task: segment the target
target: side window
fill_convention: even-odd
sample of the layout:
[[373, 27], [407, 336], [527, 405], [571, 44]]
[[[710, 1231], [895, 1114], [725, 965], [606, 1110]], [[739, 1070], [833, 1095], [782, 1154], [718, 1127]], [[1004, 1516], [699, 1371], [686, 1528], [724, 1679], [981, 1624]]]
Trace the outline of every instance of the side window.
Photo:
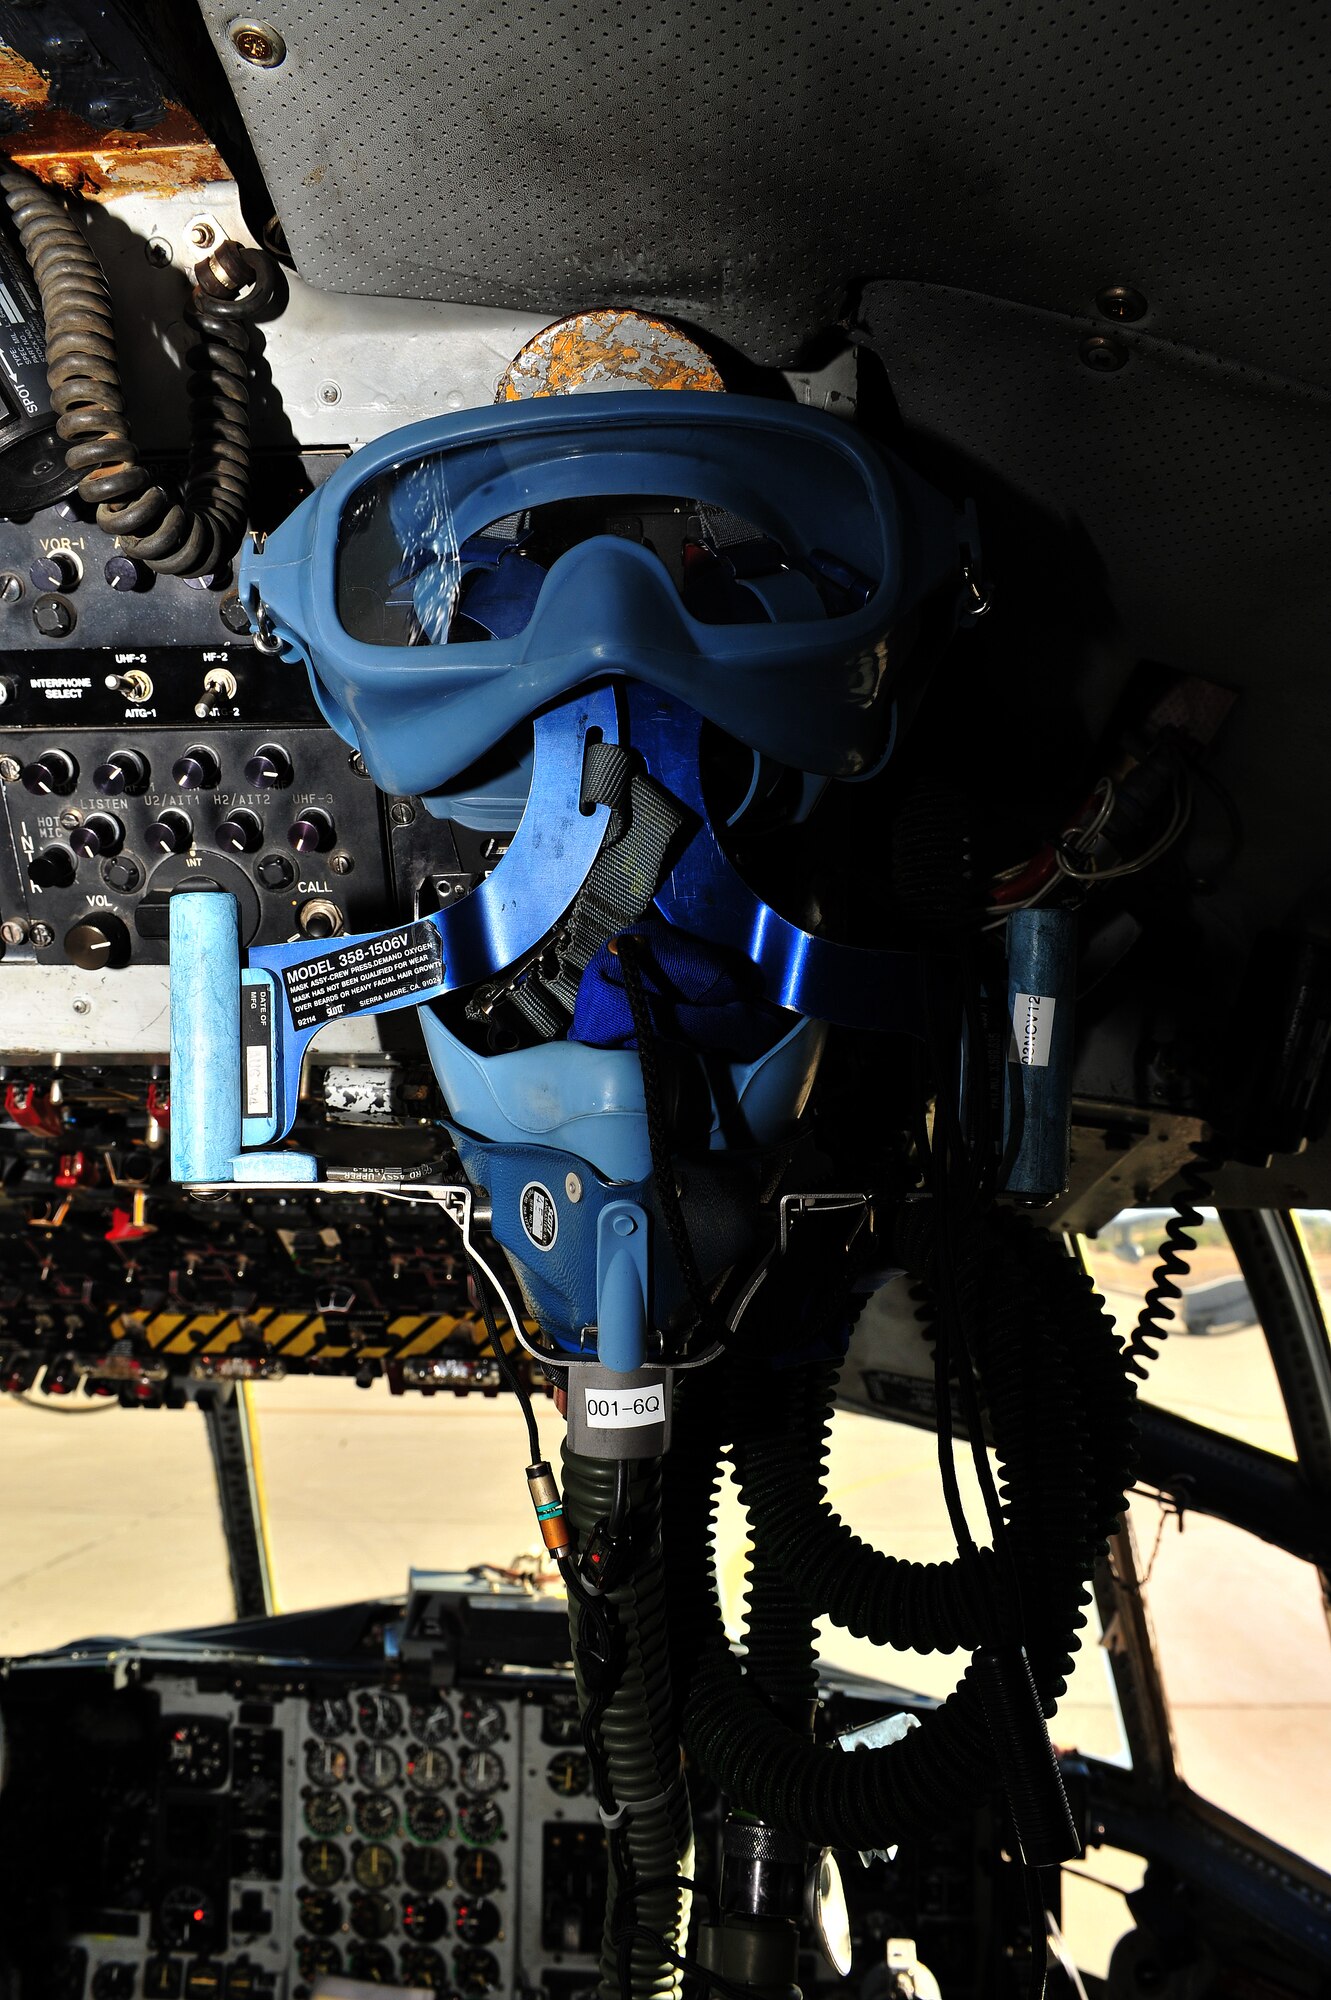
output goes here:
[[[1141, 1393], [1143, 1400], [1233, 1438], [1290, 1460], [1297, 1456], [1274, 1365], [1234, 1252], [1215, 1210], [1204, 1210], [1202, 1227], [1192, 1232], [1196, 1247], [1187, 1257], [1188, 1271], [1175, 1278], [1183, 1297], [1167, 1301], [1174, 1314]], [[1169, 1210], [1125, 1210], [1094, 1236], [1079, 1239], [1086, 1265], [1123, 1335], [1131, 1334], [1151, 1284]], [[1325, 1268], [1331, 1275], [1331, 1220], [1328, 1216]]]

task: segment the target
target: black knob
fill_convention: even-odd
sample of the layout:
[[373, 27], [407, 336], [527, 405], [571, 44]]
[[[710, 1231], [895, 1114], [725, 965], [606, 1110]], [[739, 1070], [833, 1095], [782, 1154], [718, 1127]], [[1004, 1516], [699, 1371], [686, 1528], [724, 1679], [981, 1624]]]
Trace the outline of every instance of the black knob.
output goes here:
[[47, 637], [61, 638], [73, 631], [76, 621], [76, 615], [73, 608], [62, 598], [51, 595], [43, 595], [35, 600], [32, 609], [33, 622], [40, 634]]
[[295, 880], [296, 872], [292, 864], [285, 856], [274, 854], [265, 857], [256, 867], [255, 871], [258, 881], [268, 890], [279, 891], [289, 888]]
[[33, 859], [28, 868], [29, 879], [37, 886], [43, 889], [61, 888], [69, 886], [74, 881], [76, 870], [72, 854], [66, 848], [56, 846], [45, 849]]
[[193, 843], [193, 828], [189, 819], [183, 812], [168, 808], [162, 812], [159, 819], [146, 828], [144, 836], [146, 844], [160, 854], [167, 855], [187, 852]]
[[305, 810], [289, 829], [287, 837], [289, 844], [296, 853], [325, 852], [333, 846], [335, 839], [335, 829], [330, 816], [319, 808]]
[[77, 587], [83, 571], [76, 557], [69, 551], [56, 551], [39, 557], [30, 564], [29, 575], [35, 588], [42, 592], [68, 591]]
[[107, 760], [95, 768], [93, 778], [96, 791], [106, 794], [135, 794], [146, 790], [150, 779], [150, 767], [146, 757], [134, 750], [115, 750]]
[[116, 554], [108, 558], [104, 566], [105, 580], [112, 589], [121, 592], [134, 592], [145, 588], [151, 580], [151, 572], [142, 564], [123, 554]]
[[258, 789], [280, 789], [290, 786], [294, 777], [290, 757], [280, 745], [263, 744], [246, 763], [245, 776], [248, 783]]
[[38, 796], [67, 793], [73, 789], [78, 777], [78, 767], [73, 757], [63, 750], [47, 750], [21, 771], [21, 778], [26, 790]]
[[120, 820], [110, 813], [93, 812], [88, 814], [81, 825], [70, 834], [70, 846], [82, 860], [114, 854], [123, 844], [124, 830]]
[[188, 748], [172, 767], [173, 782], [182, 790], [210, 790], [216, 786], [220, 774], [218, 761], [214, 753], [205, 746], [194, 745]]
[[65, 935], [64, 948], [66, 959], [84, 969], [89, 971], [123, 966], [130, 957], [130, 938], [125, 926], [116, 916], [104, 914], [84, 919]]
[[143, 878], [142, 868], [132, 857], [123, 854], [103, 864], [102, 878], [108, 887], [122, 893], [131, 893], [141, 885]]
[[263, 843], [263, 826], [257, 814], [245, 808], [237, 808], [218, 825], [215, 837], [218, 845], [226, 851], [241, 854], [256, 851]]

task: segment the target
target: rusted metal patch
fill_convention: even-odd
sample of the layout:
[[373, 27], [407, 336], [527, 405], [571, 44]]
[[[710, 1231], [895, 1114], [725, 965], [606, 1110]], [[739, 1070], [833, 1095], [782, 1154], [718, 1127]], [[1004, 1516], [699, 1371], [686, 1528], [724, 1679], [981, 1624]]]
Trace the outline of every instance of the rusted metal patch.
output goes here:
[[168, 101], [162, 121], [149, 131], [99, 131], [74, 114], [50, 104], [50, 81], [13, 49], [0, 44], [0, 100], [19, 114], [22, 128], [0, 134], [0, 151], [43, 181], [94, 200], [129, 193], [172, 195], [232, 179], [226, 164], [190, 112]]
[[500, 381], [495, 401], [503, 402], [592, 391], [636, 389], [722, 391], [724, 386], [718, 371], [703, 349], [677, 326], [628, 309], [602, 309], [565, 318], [540, 331], [512, 360]]

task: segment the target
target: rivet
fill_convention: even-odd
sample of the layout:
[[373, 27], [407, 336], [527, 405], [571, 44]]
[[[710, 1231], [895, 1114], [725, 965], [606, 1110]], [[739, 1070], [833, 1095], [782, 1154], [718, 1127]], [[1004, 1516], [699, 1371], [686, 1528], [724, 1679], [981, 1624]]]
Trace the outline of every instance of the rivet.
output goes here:
[[1096, 301], [1097, 310], [1107, 318], [1121, 322], [1134, 322], [1144, 317], [1148, 309], [1147, 300], [1140, 292], [1131, 287], [1119, 285], [1104, 289], [1098, 295]]
[[565, 1192], [569, 1201], [576, 1204], [582, 1199], [583, 1187], [580, 1177], [571, 1170], [565, 1177]]
[[1089, 335], [1081, 341], [1079, 351], [1081, 361], [1087, 367], [1097, 372], [1114, 372], [1124, 367], [1129, 359], [1129, 351], [1123, 343], [1109, 335]]
[[271, 24], [248, 18], [238, 18], [228, 25], [228, 34], [234, 50], [246, 63], [263, 68], [275, 68], [285, 60], [286, 47], [283, 37]]

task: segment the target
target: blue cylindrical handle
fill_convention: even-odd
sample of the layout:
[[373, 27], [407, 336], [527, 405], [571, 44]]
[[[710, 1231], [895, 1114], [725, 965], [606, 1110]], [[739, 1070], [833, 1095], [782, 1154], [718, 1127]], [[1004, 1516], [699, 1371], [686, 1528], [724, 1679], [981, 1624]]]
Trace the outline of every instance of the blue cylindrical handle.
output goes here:
[[169, 901], [171, 1076], [171, 1169], [173, 1180], [186, 1183], [229, 1180], [242, 1142], [240, 933], [237, 898], [228, 892], [201, 886], [178, 889]]
[[1011, 1030], [1005, 1099], [1004, 1172], [1002, 1184], [1007, 1192], [1035, 1201], [1052, 1199], [1067, 1185], [1070, 1150], [1073, 1002], [1075, 989], [1076, 917], [1072, 911], [1035, 908], [1012, 913], [1007, 922], [1008, 1014]]

